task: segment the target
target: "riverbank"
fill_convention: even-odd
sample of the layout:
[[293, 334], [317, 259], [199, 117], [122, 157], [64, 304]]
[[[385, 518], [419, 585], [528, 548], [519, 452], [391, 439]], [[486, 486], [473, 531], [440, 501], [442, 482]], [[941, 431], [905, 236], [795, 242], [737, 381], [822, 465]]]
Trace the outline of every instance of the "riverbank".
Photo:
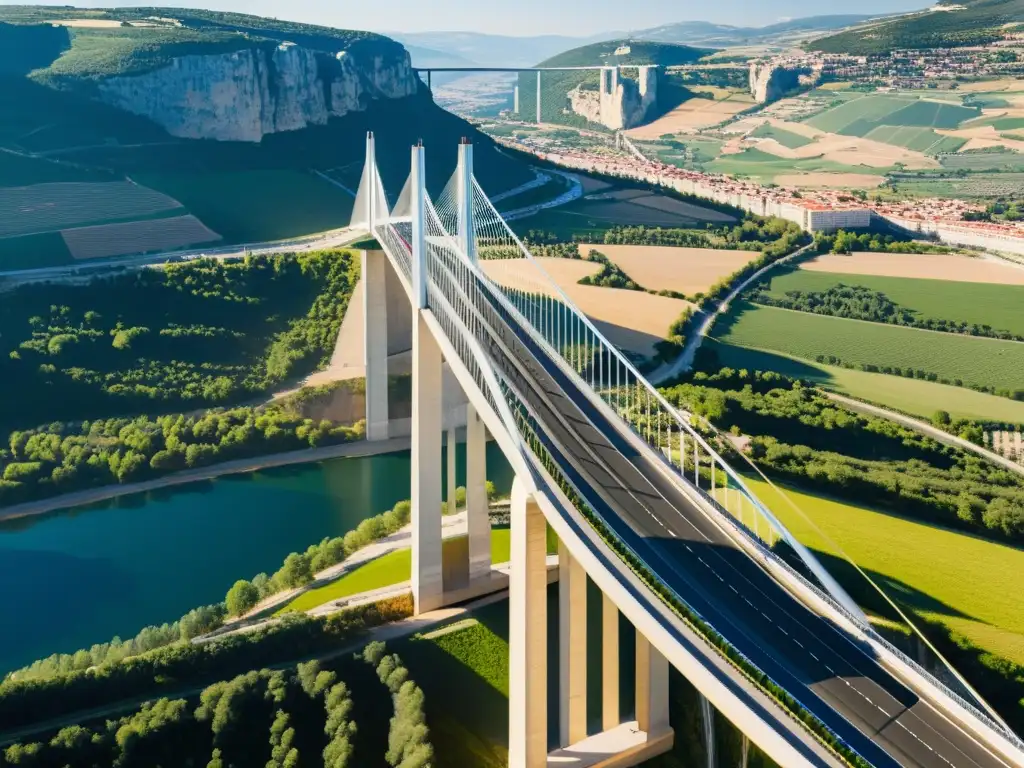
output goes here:
[[134, 494], [235, 474], [247, 473], [259, 470], [345, 457], [357, 458], [409, 450], [410, 440], [407, 436], [380, 441], [368, 441], [364, 440], [319, 448], [288, 452], [231, 461], [200, 468], [178, 472], [152, 480], [122, 485], [110, 485], [19, 504], [0, 510], [0, 521], [32, 516]]

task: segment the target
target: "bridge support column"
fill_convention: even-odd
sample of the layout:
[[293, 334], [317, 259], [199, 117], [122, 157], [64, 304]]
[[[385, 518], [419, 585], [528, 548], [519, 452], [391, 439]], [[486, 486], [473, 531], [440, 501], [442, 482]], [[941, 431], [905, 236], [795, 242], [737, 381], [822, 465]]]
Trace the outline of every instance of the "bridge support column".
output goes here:
[[509, 638], [509, 764], [510, 768], [547, 768], [547, 615], [546, 524], [543, 514], [533, 498], [529, 497], [517, 478], [513, 483], [511, 505], [511, 566], [509, 596], [510, 619]]
[[446, 480], [445, 487], [447, 506], [447, 514], [454, 515], [457, 510], [457, 498], [456, 489], [457, 485], [456, 474], [457, 441], [456, 434], [456, 430], [454, 426], [450, 426], [447, 431], [446, 440]]
[[366, 439], [370, 441], [387, 440], [389, 419], [388, 402], [388, 337], [386, 284], [387, 256], [382, 250], [362, 251], [362, 278], [364, 325], [365, 403]]
[[422, 312], [417, 311], [413, 323], [411, 476], [412, 522], [412, 589], [416, 615], [433, 610], [443, 605], [442, 535], [441, 524], [441, 481], [442, 357], [440, 349], [424, 319]]
[[647, 638], [638, 632], [636, 638], [636, 717], [639, 730], [647, 732], [649, 739], [654, 739], [669, 731], [669, 671], [667, 661], [663, 655], [653, 648]]
[[564, 545], [560, 543], [558, 552], [559, 564], [559, 721], [560, 746], [566, 747], [583, 740], [587, 735], [586, 709], [587, 687], [586, 663], [587, 657], [587, 601], [586, 574], [580, 563], [573, 558]]
[[486, 483], [487, 477], [487, 436], [486, 427], [472, 404], [467, 404], [466, 477], [466, 503], [470, 582], [483, 577], [489, 577], [492, 563], [491, 542], [491, 531]]
[[619, 610], [606, 595], [602, 595], [602, 730], [610, 730], [620, 724], [619, 658]]

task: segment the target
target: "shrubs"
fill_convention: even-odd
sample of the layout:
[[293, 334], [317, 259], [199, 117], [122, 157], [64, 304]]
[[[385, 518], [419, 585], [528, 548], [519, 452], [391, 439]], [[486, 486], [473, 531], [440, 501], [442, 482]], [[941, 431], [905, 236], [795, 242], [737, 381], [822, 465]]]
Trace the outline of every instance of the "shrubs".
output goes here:
[[424, 692], [409, 677], [408, 671], [397, 654], [386, 655], [384, 643], [374, 642], [367, 645], [362, 654], [362, 659], [375, 668], [381, 682], [386, 685], [392, 695], [394, 714], [390, 722], [386, 759], [389, 765], [399, 768], [430, 768], [433, 764], [433, 748], [429, 740], [429, 731], [426, 724]]

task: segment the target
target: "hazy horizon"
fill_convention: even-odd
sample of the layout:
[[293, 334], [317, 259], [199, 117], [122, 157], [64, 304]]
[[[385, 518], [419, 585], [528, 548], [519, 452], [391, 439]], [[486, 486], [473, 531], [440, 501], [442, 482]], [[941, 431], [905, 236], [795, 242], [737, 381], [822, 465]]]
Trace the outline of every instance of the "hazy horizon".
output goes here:
[[[269, 0], [214, 0], [207, 2], [183, 1], [172, 7], [198, 8], [245, 13], [342, 28], [371, 30], [379, 33], [470, 32], [515, 36], [558, 35], [582, 37], [625, 29], [642, 29], [686, 21], [702, 21], [739, 26], [762, 26], [793, 18], [835, 14], [882, 14], [922, 9], [930, 4], [921, 0], [865, 0], [853, 8], [838, 0], [823, 0], [812, 9], [802, 0], [779, 0], [767, 3], [754, 0], [722, 0], [709, 6], [685, 8], [672, 0], [649, 0], [622, 13], [622, 5], [616, 0], [562, 0], [558, 3], [541, 0], [531, 0], [487, 6], [472, 0], [444, 0], [440, 3], [413, 2], [406, 0], [344, 8], [327, 0], [294, 0], [286, 4]], [[75, 6], [82, 8], [131, 7], [133, 3], [99, 1]], [[67, 5], [56, 0], [39, 5]], [[25, 4], [0, 1], [0, 5]]]

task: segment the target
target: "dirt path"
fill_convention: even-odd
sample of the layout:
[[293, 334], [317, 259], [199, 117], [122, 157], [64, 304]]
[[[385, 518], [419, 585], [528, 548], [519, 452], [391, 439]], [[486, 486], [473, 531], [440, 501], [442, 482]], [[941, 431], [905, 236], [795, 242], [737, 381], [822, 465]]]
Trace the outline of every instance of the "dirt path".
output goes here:
[[828, 398], [856, 412], [881, 417], [901, 424], [946, 445], [970, 452], [1013, 472], [1024, 476], [1024, 467], [1006, 458], [983, 447], [944, 431], [928, 423], [909, 416], [825, 390], [819, 389]]

